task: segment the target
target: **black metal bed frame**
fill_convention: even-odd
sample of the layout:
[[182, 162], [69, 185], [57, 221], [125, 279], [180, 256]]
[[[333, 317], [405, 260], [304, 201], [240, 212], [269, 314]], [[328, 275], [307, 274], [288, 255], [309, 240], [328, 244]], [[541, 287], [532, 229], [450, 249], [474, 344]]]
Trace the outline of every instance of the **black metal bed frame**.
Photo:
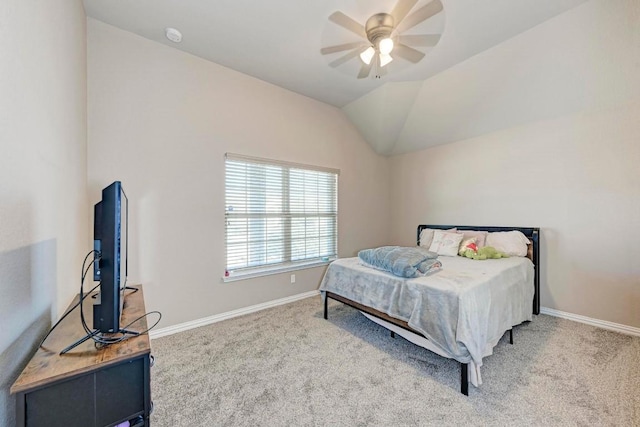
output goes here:
[[[455, 227], [459, 230], [470, 230], [494, 232], [509, 231], [517, 230], [523, 233], [532, 243], [531, 248], [528, 255], [531, 259], [534, 265], [534, 296], [532, 310], [533, 314], [538, 315], [540, 311], [539, 278], [539, 239], [540, 229], [528, 227], [502, 227], [468, 226], [430, 225], [419, 225], [417, 231], [417, 243], [420, 244], [420, 235], [423, 229], [427, 228], [445, 230], [450, 229]], [[384, 313], [331, 292], [325, 290], [324, 307], [324, 319], [328, 319], [328, 299], [330, 298], [364, 312], [427, 339], [423, 334], [410, 327], [407, 322], [392, 317]], [[461, 393], [468, 397], [468, 363], [459, 362], [460, 364]], [[510, 337], [510, 344], [513, 344], [513, 328], [509, 329]], [[395, 338], [395, 333], [391, 330], [391, 336]]]

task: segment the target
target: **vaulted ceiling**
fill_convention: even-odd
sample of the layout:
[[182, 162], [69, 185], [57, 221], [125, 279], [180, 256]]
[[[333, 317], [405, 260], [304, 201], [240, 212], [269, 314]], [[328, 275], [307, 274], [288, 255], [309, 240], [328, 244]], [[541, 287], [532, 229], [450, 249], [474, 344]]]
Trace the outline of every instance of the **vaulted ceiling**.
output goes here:
[[[584, 0], [441, 0], [445, 10], [412, 28], [409, 34], [442, 34], [438, 44], [430, 48], [419, 48], [427, 55], [416, 65], [397, 57], [388, 67], [388, 73], [380, 79], [374, 78], [356, 79], [361, 62], [357, 56], [337, 67], [328, 64], [345, 53], [320, 54], [321, 47], [358, 41], [358, 36], [328, 19], [334, 11], [340, 11], [361, 23], [375, 13], [392, 11], [396, 0], [334, 0], [312, 1], [280, 0], [259, 1], [249, 0], [108, 0], [84, 0], [87, 15], [104, 22], [304, 95], [342, 108], [376, 151], [384, 155], [424, 148], [420, 143], [398, 148], [398, 138], [405, 130], [425, 81], [466, 60], [586, 1]], [[165, 38], [166, 27], [178, 28], [184, 39], [178, 45]], [[413, 11], [427, 4], [431, 0], [419, 0]]]

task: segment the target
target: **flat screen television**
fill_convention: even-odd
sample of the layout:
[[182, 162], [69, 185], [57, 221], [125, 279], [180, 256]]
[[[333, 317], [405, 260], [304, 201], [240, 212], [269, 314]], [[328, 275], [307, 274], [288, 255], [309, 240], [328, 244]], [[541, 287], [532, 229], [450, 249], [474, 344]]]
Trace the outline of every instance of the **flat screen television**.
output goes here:
[[102, 199], [94, 207], [94, 248], [96, 255], [94, 266], [94, 281], [100, 281], [98, 297], [94, 300], [93, 311], [93, 329], [105, 333], [115, 333], [120, 331], [120, 320], [122, 312], [127, 277], [128, 221], [128, 200], [120, 181], [116, 181], [102, 190]]

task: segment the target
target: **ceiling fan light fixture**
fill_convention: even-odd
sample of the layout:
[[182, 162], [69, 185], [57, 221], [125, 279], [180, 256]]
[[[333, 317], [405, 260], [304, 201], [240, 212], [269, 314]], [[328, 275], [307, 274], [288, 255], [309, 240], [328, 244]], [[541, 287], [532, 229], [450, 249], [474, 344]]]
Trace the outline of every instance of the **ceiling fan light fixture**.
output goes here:
[[393, 49], [394, 47], [394, 43], [392, 39], [388, 37], [381, 40], [380, 41], [378, 45], [378, 48], [381, 55], [389, 55]]
[[383, 67], [387, 65], [394, 60], [393, 59], [389, 54], [380, 53], [379, 58], [380, 62], [380, 66]]
[[403, 60], [415, 64], [421, 61], [426, 53], [411, 46], [426, 47], [434, 47], [440, 39], [440, 34], [403, 34], [409, 30], [443, 11], [442, 0], [423, 0], [428, 3], [413, 11], [419, 0], [395, 0], [396, 3], [390, 13], [377, 13], [369, 17], [363, 25], [359, 22], [339, 11], [333, 12], [328, 19], [335, 24], [365, 40], [363, 45], [359, 42], [345, 43], [333, 46], [324, 47], [320, 49], [321, 55], [326, 55], [348, 51], [328, 64], [334, 68], [350, 60], [359, 56], [362, 62], [357, 78], [362, 79], [368, 77], [373, 69], [377, 79], [388, 73], [387, 65], [396, 59]]
[[375, 54], [375, 49], [371, 46], [369, 46], [366, 50], [361, 53], [360, 56], [361, 60], [368, 66], [371, 62]]

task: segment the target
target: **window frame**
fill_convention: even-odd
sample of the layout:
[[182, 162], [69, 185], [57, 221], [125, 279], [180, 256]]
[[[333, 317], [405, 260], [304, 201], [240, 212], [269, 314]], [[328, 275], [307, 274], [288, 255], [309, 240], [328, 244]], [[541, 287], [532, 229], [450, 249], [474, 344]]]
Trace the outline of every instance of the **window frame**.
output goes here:
[[[338, 186], [340, 170], [312, 165], [253, 157], [230, 153], [225, 153], [224, 187], [225, 247], [225, 268], [223, 281], [228, 282], [310, 268], [326, 265], [338, 257]], [[230, 238], [229, 227], [233, 220], [242, 218], [249, 223], [251, 218], [279, 218], [282, 222], [283, 231], [280, 237], [283, 238], [282, 261], [273, 263], [264, 262], [255, 266], [248, 266], [230, 269], [229, 252], [229, 242]], [[237, 214], [229, 203], [230, 184], [229, 172], [230, 166], [228, 162], [258, 165], [282, 169], [282, 176], [280, 186], [280, 199], [282, 203], [282, 211], [274, 214], [268, 211], [266, 206], [262, 212], [249, 212], [253, 207], [244, 207], [245, 212]], [[329, 247], [334, 250], [329, 256], [319, 255], [297, 261], [292, 260], [294, 252], [292, 246], [295, 240], [292, 236], [292, 223], [294, 218], [314, 218], [318, 220], [317, 225], [320, 231], [321, 225], [320, 218], [329, 218], [329, 228], [333, 231], [329, 235], [332, 240]], [[290, 200], [293, 194], [290, 182], [290, 175], [292, 170], [298, 170], [332, 175], [327, 182], [335, 178], [335, 182], [329, 184], [333, 188], [316, 198], [316, 204], [330, 200], [330, 212], [321, 212], [320, 208], [314, 212], [306, 213], [294, 212], [295, 208]], [[319, 230], [318, 235], [305, 240], [322, 237]], [[318, 183], [317, 187], [331, 188]], [[250, 243], [248, 234], [245, 242]], [[304, 224], [305, 232], [309, 225]], [[245, 188], [245, 198], [248, 193]], [[294, 182], [299, 184], [299, 179]], [[265, 177], [265, 189], [267, 180]], [[269, 241], [267, 237], [265, 244]]]

